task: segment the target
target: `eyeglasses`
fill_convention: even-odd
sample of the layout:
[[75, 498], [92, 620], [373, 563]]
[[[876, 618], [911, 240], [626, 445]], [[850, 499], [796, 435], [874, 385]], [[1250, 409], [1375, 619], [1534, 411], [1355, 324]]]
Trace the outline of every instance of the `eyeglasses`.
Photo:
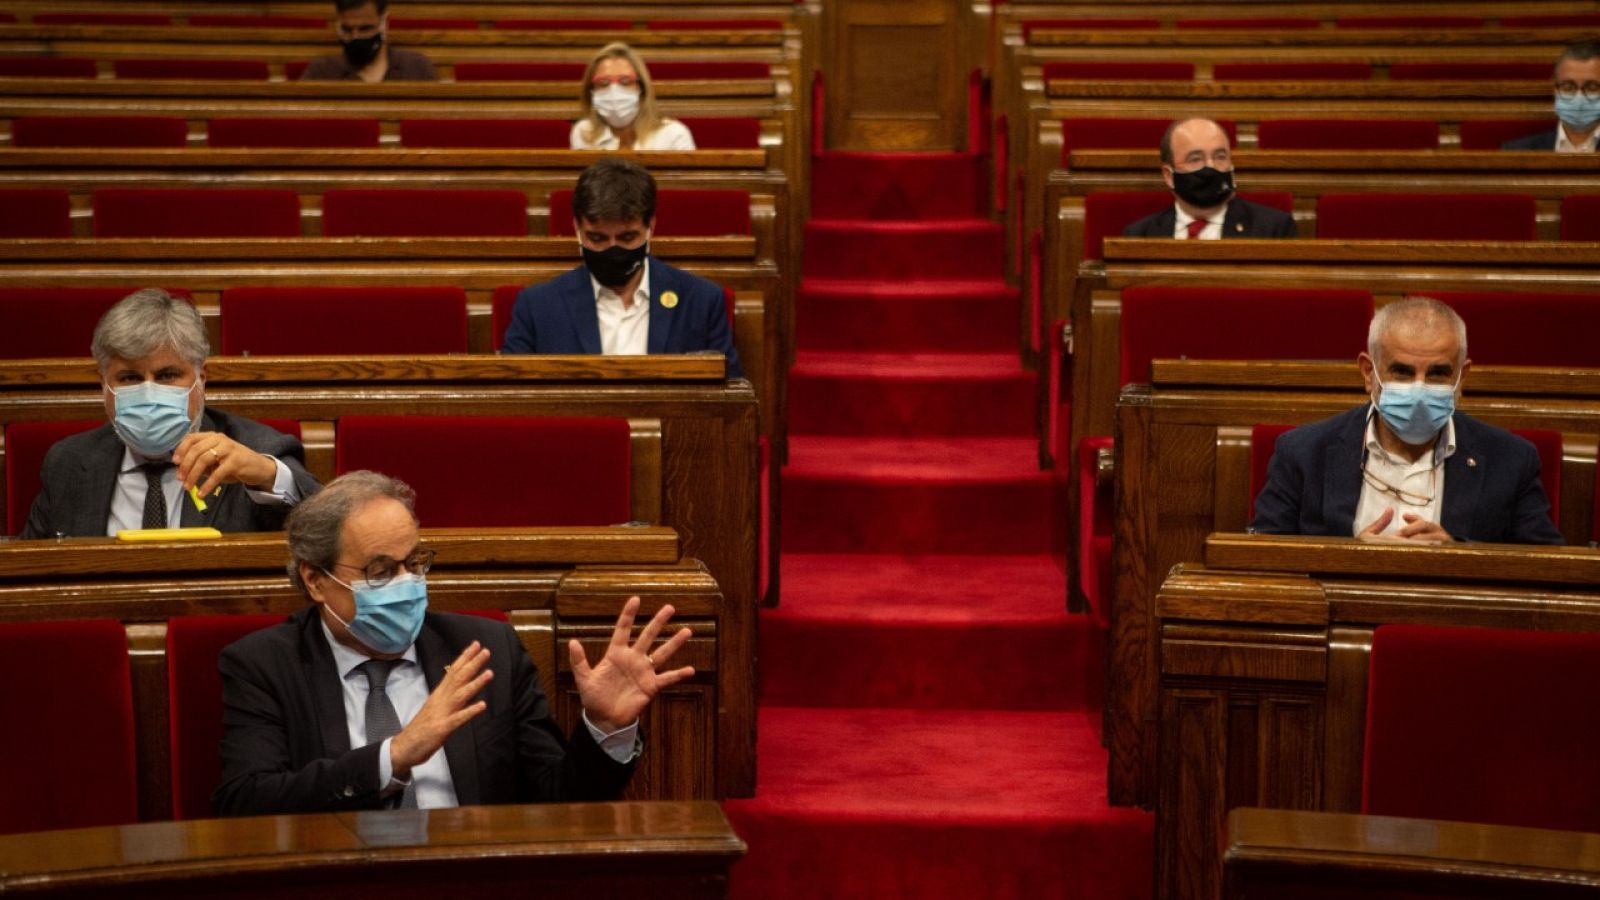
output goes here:
[[1436, 494], [1437, 465], [1430, 467], [1429, 474], [1429, 492], [1426, 496], [1402, 489], [1386, 482], [1376, 476], [1363, 463], [1363, 476], [1367, 485], [1381, 493], [1390, 495], [1411, 506], [1423, 507], [1432, 503]]
[[590, 83], [591, 88], [595, 90], [603, 90], [614, 84], [627, 88], [638, 86], [639, 80], [636, 76], [624, 75], [615, 77], [603, 76], [593, 78]]
[[1555, 92], [1563, 98], [1571, 99], [1576, 97], [1581, 92], [1586, 99], [1593, 100], [1600, 100], [1600, 81], [1589, 81], [1581, 84], [1571, 81], [1554, 82]]
[[436, 556], [436, 550], [429, 548], [422, 548], [413, 552], [403, 560], [395, 560], [385, 556], [377, 558], [363, 566], [335, 562], [336, 567], [348, 568], [363, 572], [367, 587], [377, 588], [384, 586], [400, 573], [402, 569], [414, 575], [421, 576], [426, 575], [431, 568]]

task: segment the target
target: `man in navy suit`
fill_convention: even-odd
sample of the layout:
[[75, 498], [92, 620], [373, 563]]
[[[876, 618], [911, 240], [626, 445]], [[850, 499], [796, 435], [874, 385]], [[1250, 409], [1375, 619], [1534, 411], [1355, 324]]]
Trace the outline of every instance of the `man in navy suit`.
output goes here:
[[1559, 123], [1551, 129], [1506, 142], [1501, 149], [1567, 152], [1594, 152], [1600, 139], [1600, 41], [1590, 40], [1567, 47], [1556, 61], [1554, 71], [1555, 112]]
[[1290, 214], [1236, 197], [1229, 136], [1222, 127], [1210, 119], [1192, 118], [1173, 122], [1164, 134], [1160, 144], [1163, 179], [1174, 195], [1174, 205], [1126, 227], [1123, 236], [1213, 240], [1227, 238], [1294, 238], [1298, 231]]
[[1382, 308], [1371, 322], [1367, 350], [1357, 358], [1371, 402], [1335, 417], [1288, 431], [1278, 440], [1264, 487], [1256, 500], [1251, 531], [1279, 534], [1337, 535], [1435, 542], [1462, 540], [1508, 543], [1560, 544], [1563, 538], [1551, 522], [1549, 504], [1542, 487], [1538, 451], [1524, 439], [1454, 411], [1467, 368], [1465, 324], [1451, 308], [1430, 298], [1411, 298]]
[[649, 254], [649, 241], [655, 224], [656, 186], [653, 177], [634, 161], [608, 157], [592, 165], [579, 177], [573, 199], [574, 220], [584, 264], [551, 281], [524, 289], [518, 295], [502, 347], [504, 353], [633, 355], [714, 351], [726, 355], [728, 377], [744, 377], [731, 338], [722, 289], [711, 282], [668, 265]]

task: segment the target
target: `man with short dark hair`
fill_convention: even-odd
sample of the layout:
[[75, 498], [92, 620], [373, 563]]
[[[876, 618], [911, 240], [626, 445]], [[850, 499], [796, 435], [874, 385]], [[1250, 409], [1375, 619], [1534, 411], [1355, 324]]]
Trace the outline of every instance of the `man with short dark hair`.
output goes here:
[[300, 80], [358, 80], [366, 82], [399, 81], [437, 81], [437, 75], [431, 61], [422, 53], [393, 47], [388, 40], [388, 0], [334, 0], [336, 16], [334, 30], [342, 48], [342, 54], [322, 57], [312, 61], [300, 76]]
[[1501, 149], [1567, 152], [1595, 152], [1600, 141], [1600, 41], [1589, 40], [1568, 46], [1557, 59], [1554, 68], [1554, 103], [1558, 124], [1549, 130], [1506, 142]]
[[1218, 123], [1209, 119], [1193, 118], [1173, 122], [1163, 135], [1160, 145], [1162, 178], [1174, 194], [1174, 205], [1126, 227], [1123, 236], [1212, 240], [1230, 238], [1293, 238], [1298, 232], [1290, 214], [1236, 197], [1229, 135]]
[[593, 164], [580, 175], [573, 197], [574, 222], [583, 264], [551, 281], [524, 289], [517, 297], [501, 351], [507, 353], [634, 355], [715, 351], [725, 354], [729, 378], [743, 377], [729, 327], [722, 289], [713, 283], [667, 264], [649, 254], [649, 243], [656, 221], [656, 182], [647, 170], [633, 161], [610, 156]]

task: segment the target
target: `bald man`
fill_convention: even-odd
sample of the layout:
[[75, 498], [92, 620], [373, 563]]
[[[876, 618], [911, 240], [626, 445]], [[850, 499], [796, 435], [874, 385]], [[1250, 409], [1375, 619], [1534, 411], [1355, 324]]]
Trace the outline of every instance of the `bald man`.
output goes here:
[[1298, 234], [1292, 215], [1236, 197], [1230, 139], [1224, 129], [1211, 119], [1195, 118], [1173, 122], [1164, 134], [1160, 146], [1162, 178], [1174, 194], [1174, 205], [1124, 228], [1123, 236], [1211, 240], [1226, 238], [1293, 238]]

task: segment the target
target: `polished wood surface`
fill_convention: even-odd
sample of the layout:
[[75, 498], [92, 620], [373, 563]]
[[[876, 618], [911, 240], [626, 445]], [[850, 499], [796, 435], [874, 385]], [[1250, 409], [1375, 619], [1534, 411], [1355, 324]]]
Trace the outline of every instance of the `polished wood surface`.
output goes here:
[[828, 149], [872, 151], [965, 149], [964, 97], [967, 70], [957, 63], [965, 54], [966, 33], [961, 18], [966, 4], [948, 0], [841, 0], [827, 5], [826, 33], [832, 37], [823, 44], [822, 61], [828, 89]]

